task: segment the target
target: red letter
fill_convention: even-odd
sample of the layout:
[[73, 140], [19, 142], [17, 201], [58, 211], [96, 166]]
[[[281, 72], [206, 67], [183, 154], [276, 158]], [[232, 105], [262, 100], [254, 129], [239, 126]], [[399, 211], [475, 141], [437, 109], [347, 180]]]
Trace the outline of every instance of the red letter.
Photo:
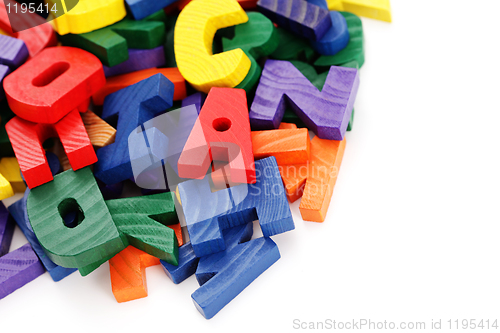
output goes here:
[[9, 105], [14, 113], [26, 120], [37, 123], [45, 123], [54, 124], [75, 109], [86, 111], [91, 96], [104, 86], [106, 82], [102, 66], [98, 58], [86, 51], [77, 48], [65, 47], [54, 47], [45, 49], [38, 55], [20, 67], [4, 79], [4, 88]]
[[40, 124], [34, 123], [24, 120], [19, 117], [15, 117], [6, 124], [6, 129], [23, 175], [27, 184], [30, 189], [51, 181], [53, 177], [48, 164], [42, 144], [47, 138], [58, 136], [60, 139], [72, 168], [74, 171], [97, 162], [97, 157], [89, 139], [80, 115], [76, 109], [55, 124]]
[[255, 183], [256, 180], [248, 111], [245, 90], [239, 89], [213, 87], [210, 92], [188, 139], [178, 162], [179, 176], [185, 178], [203, 178], [206, 173], [211, 161], [220, 161], [227, 160], [229, 165], [231, 181], [237, 183]]

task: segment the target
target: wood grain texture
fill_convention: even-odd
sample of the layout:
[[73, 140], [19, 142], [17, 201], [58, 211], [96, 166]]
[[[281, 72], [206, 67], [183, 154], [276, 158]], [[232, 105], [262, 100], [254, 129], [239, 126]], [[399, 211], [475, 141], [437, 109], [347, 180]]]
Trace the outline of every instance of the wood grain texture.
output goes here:
[[66, 155], [71, 165], [71, 168], [75, 171], [87, 166], [91, 165], [97, 162], [97, 157], [93, 148], [80, 114], [76, 109], [63, 118], [53, 126], [63, 146]]
[[342, 4], [342, 8], [336, 9], [331, 7], [339, 7], [335, 6], [335, 2], [340, 0], [328, 0], [330, 8], [337, 10], [344, 10], [353, 14], [387, 22], [392, 22], [390, 0], [341, 0]]
[[333, 55], [339, 52], [346, 47], [349, 41], [349, 34], [346, 20], [344, 16], [338, 12], [332, 10], [329, 14], [331, 19], [332, 25], [322, 38], [316, 41], [311, 41], [311, 44], [316, 51], [321, 54], [326, 55]]
[[262, 71], [261, 67], [258, 65], [257, 60], [274, 52], [278, 46], [279, 42], [279, 37], [275, 27], [271, 21], [263, 15], [257, 12], [248, 12], [248, 22], [235, 26], [234, 31], [235, 37], [232, 39], [222, 38], [223, 52], [239, 48], [245, 52], [251, 62], [250, 70], [244, 80], [235, 87], [244, 89], [247, 93], [252, 90], [258, 81]]
[[125, 74], [141, 70], [165, 66], [165, 58], [163, 45], [156, 48], [143, 50], [139, 49], [129, 49], [129, 56], [127, 60], [119, 64], [112, 67], [103, 66], [104, 72], [106, 77], [107, 77]]
[[[8, 17], [7, 12], [6, 5], [10, 4], [12, 8], [17, 2], [13, 0], [0, 1], [0, 29], [4, 31], [9, 35], [24, 41], [28, 49], [30, 57], [33, 57], [49, 46], [56, 46], [58, 41], [55, 33], [50, 23], [46, 22], [43, 18], [34, 13], [12, 13]], [[26, 27], [28, 26], [32, 27], [26, 30], [18, 29], [14, 29], [17, 27]]]
[[255, 184], [244, 184], [215, 192], [211, 191], [208, 176], [201, 180], [192, 180], [179, 184], [178, 190], [191, 243], [197, 256], [202, 256], [222, 251], [225, 247], [222, 234], [222, 230], [235, 226], [247, 223], [258, 219], [264, 236], [267, 237], [295, 229], [293, 221], [275, 158], [271, 157], [255, 162], [257, 180]]
[[161, 73], [174, 84], [174, 93], [173, 100], [176, 101], [186, 98], [186, 84], [184, 79], [177, 68], [151, 68], [120, 75], [114, 76], [106, 78], [106, 85], [93, 95], [92, 99], [95, 105], [103, 105], [106, 96], [114, 92], [127, 87], [138, 82], [148, 78], [156, 74]]
[[[320, 73], [317, 73], [313, 66], [303, 62], [295, 61], [290, 61], [318, 90], [322, 90], [327, 78], [328, 74], [329, 74], [328, 69], [324, 72]], [[289, 113], [288, 117], [295, 117], [294, 123], [301, 124], [299, 127], [306, 127], [300, 119], [291, 109], [287, 109], [284, 114]], [[358, 69], [357, 62], [351, 62], [343, 64], [342, 63], [342, 67], [354, 68]], [[350, 131], [352, 127], [351, 124], [353, 122], [354, 108], [353, 106], [353, 110], [351, 113], [351, 117], [346, 131]]]
[[277, 128], [283, 117], [287, 103], [307, 126], [311, 130], [321, 138], [332, 140], [342, 140], [348, 124], [359, 85], [359, 75], [356, 69], [331, 66], [325, 83], [321, 92], [290, 62], [283, 61], [267, 60], [250, 111], [250, 122], [253, 130], [270, 129]]
[[342, 16], [346, 19], [349, 35], [349, 42], [346, 47], [335, 55], [327, 56], [328, 55], [321, 56], [314, 62], [314, 66], [323, 68], [333, 66], [344, 66], [355, 67], [349, 63], [353, 62], [357, 63], [357, 68], [361, 68], [364, 63], [364, 38], [362, 22], [360, 18], [352, 13], [344, 12], [340, 12]]
[[99, 58], [103, 65], [110, 67], [117, 65], [128, 59], [129, 54], [128, 49], [152, 49], [160, 46], [164, 43], [165, 35], [165, 27], [164, 22], [144, 20], [137, 21], [125, 19], [115, 24], [92, 32], [81, 34], [68, 34], [60, 37], [61, 42], [65, 45], [77, 47], [87, 51]]
[[[42, 186], [32, 189], [28, 195], [27, 204], [28, 217], [34, 233], [50, 259], [58, 265], [69, 268], [80, 268], [98, 262], [104, 258], [109, 259], [128, 245], [123, 242], [91, 172], [90, 167], [75, 171], [69, 170], [55, 176], [53, 181]], [[77, 226], [72, 228], [66, 226], [62, 217], [71, 212], [76, 212], [80, 220]], [[47, 193], [52, 193], [48, 197]]]
[[247, 22], [248, 17], [236, 0], [198, 0], [189, 3], [179, 15], [175, 28], [174, 39], [175, 56], [179, 70], [185, 79], [197, 90], [208, 93], [212, 87], [234, 87], [241, 83], [248, 73], [251, 66], [250, 60], [241, 49], [237, 49], [213, 55], [212, 50], [212, 44], [215, 32], [219, 29]]
[[116, 299], [119, 303], [147, 297], [148, 293], [147, 288], [147, 283], [145, 269], [148, 267], [160, 264], [160, 260], [132, 246], [128, 246], [112, 258], [109, 262], [112, 291]]
[[178, 223], [174, 202], [173, 193], [167, 192], [158, 194], [139, 197], [125, 198], [106, 201], [106, 204], [117, 227], [120, 233], [125, 236], [129, 244], [157, 258], [161, 259], [174, 265], [178, 265], [178, 243], [175, 231], [166, 225]]
[[277, 245], [269, 238], [258, 238], [238, 245], [229, 251], [211, 267], [213, 277], [207, 282], [192, 294], [192, 298], [198, 311], [207, 319], [211, 318], [215, 315], [226, 305], [239, 294], [260, 275], [271, 266], [281, 257]]
[[147, 0], [125, 0], [126, 3], [131, 13], [135, 20], [140, 20], [172, 4], [178, 0], [157, 0], [153, 1]]
[[331, 26], [332, 22], [330, 19], [328, 10], [322, 8], [304, 0], [259, 0], [257, 4], [258, 10], [280, 26], [298, 35], [311, 40], [318, 40], [322, 38]]
[[0, 258], [0, 299], [2, 299], [13, 292], [42, 275], [45, 271], [39, 259], [29, 244], [25, 244], [25, 245], [1, 257]]
[[223, 237], [225, 245], [225, 250], [217, 253], [201, 257], [196, 270], [196, 278], [200, 286], [201, 286], [210, 280], [214, 274], [214, 267], [217, 263], [220, 260], [234, 249], [239, 244], [247, 242], [251, 240], [253, 233], [253, 223], [249, 222], [244, 224], [223, 230]]
[[[45, 156], [45, 151], [42, 146], [43, 140], [55, 135], [52, 127], [26, 121], [16, 116], [7, 123], [6, 128], [8, 134], [14, 150], [22, 173], [28, 187], [35, 187], [51, 181], [53, 177]], [[39, 127], [43, 130], [41, 134], [47, 135], [49, 137], [39, 137], [38, 132]]]
[[178, 160], [179, 177], [196, 179], [203, 178], [207, 171], [212, 160], [228, 161], [231, 172], [231, 180], [236, 183], [255, 183], [255, 169], [253, 163], [252, 147], [247, 107], [246, 94], [244, 90], [228, 88], [213, 88], [207, 98], [191, 133]]
[[21, 173], [19, 165], [16, 158], [12, 157], [5, 157], [0, 160], [0, 174], [4, 176], [4, 177], [11, 185], [14, 192], [20, 193], [24, 193], [26, 186], [22, 177], [21, 178]]
[[195, 273], [198, 265], [199, 259], [195, 254], [190, 242], [189, 242], [179, 247], [179, 258], [177, 266], [170, 264], [162, 260], [160, 262], [167, 276], [171, 279], [173, 283], [178, 284], [182, 282]]
[[295, 164], [305, 163], [309, 160], [310, 148], [310, 143], [309, 134], [307, 129], [275, 129], [277, 130], [259, 131], [252, 131], [252, 142], [254, 158], [259, 159], [265, 158], [271, 156], [275, 157], [278, 165]]
[[143, 123], [171, 107], [173, 102], [174, 84], [161, 74], [157, 74], [111, 94], [106, 97], [104, 102], [102, 118], [105, 120], [118, 116], [118, 121], [116, 137], [114, 143], [102, 148], [97, 151], [98, 162], [95, 165], [94, 172], [96, 177], [106, 184], [115, 184], [133, 176], [128, 147], [128, 138], [131, 132]]
[[14, 220], [5, 206], [1, 201], [0, 204], [0, 257], [8, 253], [9, 251], [13, 236], [15, 224]]
[[[328, 70], [321, 73], [317, 73], [313, 66], [312, 66], [307, 63], [295, 60], [292, 60], [291, 63], [312, 83], [318, 90], [322, 90], [325, 82], [328, 75]], [[286, 108], [285, 113], [284, 111], [283, 121], [291, 122], [302, 128], [306, 126], [297, 114], [290, 108]], [[351, 119], [348, 126], [346, 131], [350, 131], [351, 121], [353, 120], [353, 116], [354, 108], [351, 114]], [[357, 66], [351, 67], [348, 62], [341, 67], [346, 67], [357, 68]]]
[[57, 122], [73, 110], [85, 107], [82, 111], [86, 110], [91, 96], [106, 84], [101, 62], [93, 55], [83, 50], [69, 47], [58, 47], [56, 48], [48, 48], [4, 79], [4, 87], [9, 105], [13, 112], [23, 119], [38, 123], [46, 123], [53, 124]]
[[[116, 131], [115, 129], [90, 110], [86, 112], [81, 114], [81, 117], [88, 135], [89, 139], [91, 143], [94, 147], [101, 148], [108, 145], [113, 143], [115, 139]], [[0, 166], [1, 168], [1, 161]]]
[[311, 146], [311, 155], [310, 162], [308, 166], [308, 176], [301, 202], [299, 208], [302, 218], [306, 221], [323, 222], [325, 219], [342, 160], [343, 155], [345, 148], [345, 139], [342, 141], [325, 140], [314, 137]]
[[[57, 17], [52, 21], [54, 29], [58, 32], [59, 35], [64, 35], [69, 33], [78, 34], [85, 33], [108, 26], [124, 18], [126, 14], [126, 10], [123, 0], [80, 0], [72, 9]], [[50, 9], [55, 4], [59, 9], [61, 6], [61, 1], [55, 0], [47, 0]]]
[[32, 229], [28, 218], [26, 202], [30, 191], [28, 188], [23, 197], [18, 201], [9, 206], [9, 211], [17, 224], [25, 236], [43, 265], [55, 283], [58, 282], [77, 270], [74, 268], [66, 268], [56, 264], [47, 256], [35, 235]]
[[39, 124], [30, 122], [17, 117], [10, 120], [6, 127], [21, 170], [28, 187], [33, 188], [41, 185], [52, 180], [52, 175], [42, 145], [44, 141], [51, 137], [59, 136], [67, 157], [74, 171], [97, 162], [97, 157], [91, 144], [79, 113], [76, 109], [68, 114], [56, 124]]
[[28, 50], [25, 44], [22, 40], [4, 35], [0, 35], [0, 63], [14, 69], [18, 67], [26, 61], [29, 56]]

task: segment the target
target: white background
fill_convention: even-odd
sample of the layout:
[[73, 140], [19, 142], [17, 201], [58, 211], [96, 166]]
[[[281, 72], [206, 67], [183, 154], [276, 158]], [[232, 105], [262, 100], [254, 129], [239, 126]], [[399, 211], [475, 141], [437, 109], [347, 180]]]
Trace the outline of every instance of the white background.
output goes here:
[[[362, 69], [353, 131], [348, 134], [345, 155], [326, 221], [321, 224], [301, 221], [297, 203], [291, 205], [297, 230], [274, 237], [283, 257], [212, 319], [207, 321], [195, 309], [190, 296], [198, 286], [194, 276], [179, 285], [174, 285], [158, 266], [147, 269], [149, 297], [121, 304], [117, 303], [112, 294], [107, 263], [84, 279], [77, 273], [55, 284], [47, 273], [0, 301], [0, 332], [48, 330], [74, 332], [111, 330], [118, 332], [197, 332], [293, 331], [293, 320], [308, 321], [367, 319], [375, 321], [426, 321], [442, 319], [444, 329], [447, 319], [500, 319], [500, 221], [499, 217], [500, 187], [500, 109], [498, 102], [500, 70], [498, 1], [392, 0], [393, 24], [363, 18], [366, 47], [366, 63]], [[12, 250], [27, 242], [17, 229]]]

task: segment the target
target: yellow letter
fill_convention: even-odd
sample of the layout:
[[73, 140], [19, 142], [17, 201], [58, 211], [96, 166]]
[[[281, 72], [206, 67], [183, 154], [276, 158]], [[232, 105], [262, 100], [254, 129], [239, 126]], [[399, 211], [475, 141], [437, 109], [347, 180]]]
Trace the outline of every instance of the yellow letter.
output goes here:
[[[75, 1], [55, 0], [46, 0], [50, 15], [56, 18], [51, 22], [55, 30], [61, 35], [70, 33], [79, 34], [89, 32], [108, 26], [124, 18], [126, 14], [124, 0], [81, 0], [72, 8], [66, 8]], [[53, 12], [54, 8], [58, 12]], [[60, 8], [62, 3], [62, 8]]]
[[0, 173], [10, 184], [15, 192], [22, 193], [26, 190], [26, 187], [23, 180], [22, 181], [21, 175], [20, 168], [16, 158], [14, 157], [5, 157], [0, 160]]
[[180, 14], [177, 21], [174, 34], [174, 45], [176, 61], [182, 76], [198, 90], [208, 93], [211, 87], [235, 87], [247, 76], [251, 63], [249, 59], [241, 49], [237, 49], [213, 55], [212, 50], [213, 37], [218, 29], [247, 22], [249, 18], [236, 0], [197, 0], [189, 3]]
[[5, 199], [14, 195], [13, 189], [12, 188], [9, 182], [0, 174], [0, 200], [1, 200]]
[[330, 10], [341, 10], [352, 13], [356, 15], [370, 18], [388, 22], [391, 22], [391, 15], [390, 0], [327, 0], [328, 6]]

